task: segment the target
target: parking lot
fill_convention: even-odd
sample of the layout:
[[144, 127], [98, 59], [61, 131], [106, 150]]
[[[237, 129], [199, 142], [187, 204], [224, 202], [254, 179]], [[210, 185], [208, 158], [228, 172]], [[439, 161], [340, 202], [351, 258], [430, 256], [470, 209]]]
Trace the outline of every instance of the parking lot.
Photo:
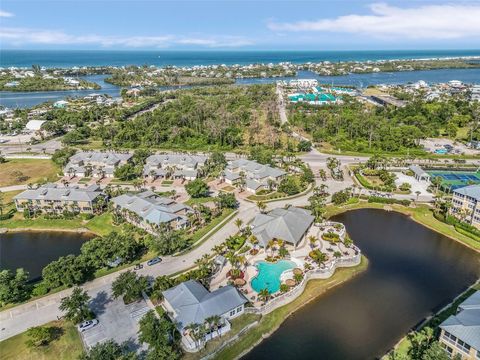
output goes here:
[[115, 340], [118, 344], [126, 342], [131, 350], [138, 350], [142, 348], [138, 342], [138, 337], [137, 333], [139, 328], [138, 323], [144, 314], [150, 310], [148, 305], [144, 299], [131, 304], [125, 305], [122, 299], [114, 299], [111, 297], [110, 288], [107, 286], [105, 290], [98, 293], [97, 297], [91, 300], [90, 306], [99, 320], [99, 324], [92, 328], [81, 333], [82, 339], [86, 348], [90, 348], [96, 344], [111, 339]]

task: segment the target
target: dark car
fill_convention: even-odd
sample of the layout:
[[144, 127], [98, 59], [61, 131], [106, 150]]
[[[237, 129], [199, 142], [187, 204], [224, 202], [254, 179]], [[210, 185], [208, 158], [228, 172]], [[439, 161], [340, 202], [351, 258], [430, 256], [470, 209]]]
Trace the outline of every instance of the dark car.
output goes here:
[[157, 257], [152, 259], [148, 261], [147, 260], [147, 265], [150, 266], [154, 265], [161, 262], [163, 260], [159, 257]]

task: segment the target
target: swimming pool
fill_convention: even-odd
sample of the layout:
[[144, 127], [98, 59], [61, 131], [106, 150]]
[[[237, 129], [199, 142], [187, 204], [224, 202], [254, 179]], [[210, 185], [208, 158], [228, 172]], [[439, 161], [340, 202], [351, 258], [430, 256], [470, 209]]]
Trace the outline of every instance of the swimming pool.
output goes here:
[[285, 271], [296, 267], [296, 264], [292, 261], [282, 260], [275, 263], [271, 263], [263, 261], [257, 263], [256, 266], [258, 270], [258, 274], [251, 282], [252, 287], [257, 293], [264, 289], [268, 289], [269, 293], [272, 294], [279, 291], [281, 282], [280, 279], [281, 274]]

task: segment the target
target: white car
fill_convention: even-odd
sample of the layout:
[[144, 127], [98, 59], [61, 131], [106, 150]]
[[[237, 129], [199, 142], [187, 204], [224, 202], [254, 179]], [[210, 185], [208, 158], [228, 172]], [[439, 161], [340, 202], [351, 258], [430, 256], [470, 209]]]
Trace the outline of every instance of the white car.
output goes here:
[[99, 322], [97, 319], [92, 319], [94, 320], [88, 320], [83, 322], [78, 325], [78, 330], [81, 332], [83, 332], [96, 326]]

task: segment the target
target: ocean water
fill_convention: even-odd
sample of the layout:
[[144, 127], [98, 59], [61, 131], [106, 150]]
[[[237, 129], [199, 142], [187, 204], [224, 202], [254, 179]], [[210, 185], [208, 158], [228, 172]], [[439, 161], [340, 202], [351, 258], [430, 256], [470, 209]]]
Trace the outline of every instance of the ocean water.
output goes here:
[[375, 51], [167, 51], [163, 50], [153, 51], [122, 51], [100, 50], [10, 50], [0, 49], [0, 67], [29, 67], [33, 64], [38, 64], [47, 67], [102, 66], [142, 65], [146, 64], [160, 66], [172, 65], [181, 66], [222, 64], [276, 63], [288, 61], [295, 63], [326, 61], [336, 62], [341, 61], [355, 61], [401, 59], [410, 59], [448, 57], [480, 56], [480, 49], [476, 50], [417, 50]]

